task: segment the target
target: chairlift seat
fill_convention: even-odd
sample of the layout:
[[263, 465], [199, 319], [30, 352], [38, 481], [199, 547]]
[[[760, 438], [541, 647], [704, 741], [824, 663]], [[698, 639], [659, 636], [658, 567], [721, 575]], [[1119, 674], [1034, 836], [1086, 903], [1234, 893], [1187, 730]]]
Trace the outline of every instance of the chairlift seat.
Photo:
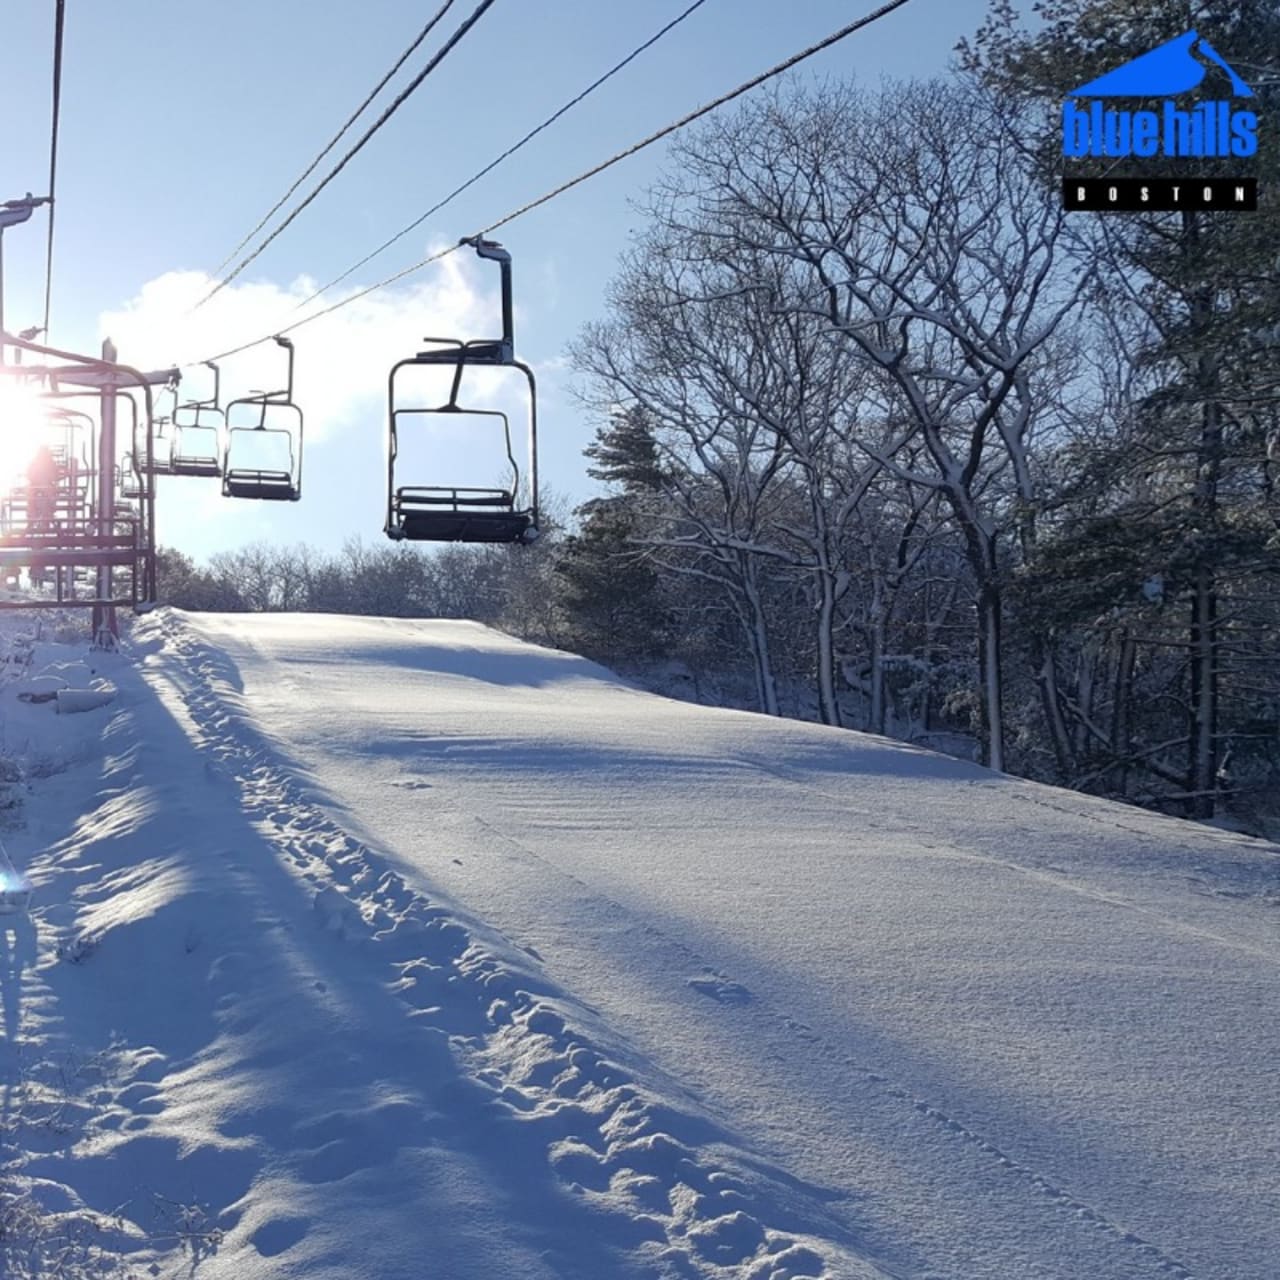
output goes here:
[[192, 455], [172, 458], [167, 473], [168, 475], [207, 478], [216, 478], [222, 475], [221, 461], [216, 457]]
[[387, 531], [392, 538], [416, 541], [505, 543], [530, 542], [536, 535], [532, 512], [515, 510], [513, 496], [510, 491], [438, 487], [410, 487], [396, 490], [391, 523]]
[[271, 470], [256, 470], [240, 468], [227, 471], [223, 481], [223, 495], [234, 498], [295, 501], [301, 496], [290, 472]]

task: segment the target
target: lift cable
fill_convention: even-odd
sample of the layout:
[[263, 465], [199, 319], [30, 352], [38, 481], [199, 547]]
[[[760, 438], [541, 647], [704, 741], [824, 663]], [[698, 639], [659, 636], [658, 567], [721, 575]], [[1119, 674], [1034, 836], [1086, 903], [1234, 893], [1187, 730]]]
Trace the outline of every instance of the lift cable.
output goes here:
[[218, 362], [302, 327], [445, 258], [465, 244], [470, 244], [537, 208], [711, 112], [843, 40], [907, 4], [910, 0], [888, 0], [878, 8], [815, 44], [693, 111], [581, 174], [490, 224], [480, 231], [332, 304], [266, 336], [245, 343], [210, 358]]
[[219, 276], [280, 209], [334, 148], [352, 126], [451, 8], [456, 0], [445, 0], [445, 2], [406, 49], [335, 135], [273, 206], [230, 252], [214, 270], [213, 275]]
[[481, 0], [477, 7], [419, 73], [393, 101], [321, 181], [268, 236], [225, 277], [208, 292], [191, 310], [197, 310], [229, 284], [278, 237], [342, 170], [445, 58], [492, 5], [496, 0]]
[[61, 81], [65, 7], [65, 0], [56, 0], [53, 75], [49, 189], [49, 212], [46, 266], [46, 282], [44, 306], [43, 331], [47, 338], [49, 328], [50, 315], [54, 242], [55, 194], [57, 163], [57, 150], [60, 116]]
[[427, 219], [441, 210], [564, 115], [656, 43], [704, 4], [707, 0], [695, 0], [687, 8], [609, 70], [466, 181], [385, 242], [296, 305], [295, 310], [300, 310], [348, 278], [418, 227]]

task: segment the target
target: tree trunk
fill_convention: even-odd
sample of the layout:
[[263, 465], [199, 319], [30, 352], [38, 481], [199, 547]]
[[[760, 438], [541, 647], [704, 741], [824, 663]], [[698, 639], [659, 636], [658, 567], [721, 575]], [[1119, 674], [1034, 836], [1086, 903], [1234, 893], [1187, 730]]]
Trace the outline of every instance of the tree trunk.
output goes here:
[[823, 723], [839, 727], [841, 723], [841, 718], [835, 683], [835, 665], [833, 629], [835, 610], [835, 584], [831, 573], [822, 569], [818, 575], [820, 596], [817, 614], [817, 633], [818, 689], [820, 712]]
[[884, 735], [887, 715], [884, 660], [886, 624], [880, 594], [880, 586], [877, 582], [870, 621], [870, 660], [869, 683], [870, 703], [869, 732]]
[[1002, 601], [999, 581], [995, 535], [983, 526], [969, 493], [950, 491], [947, 496], [962, 526], [969, 558], [978, 586], [977, 614], [977, 645], [979, 674], [981, 763], [995, 770], [1004, 772], [1003, 709], [1003, 691], [1001, 661], [1001, 619]]
[[1032, 656], [1036, 671], [1035, 677], [1054, 753], [1058, 782], [1065, 784], [1069, 782], [1073, 756], [1069, 734], [1059, 699], [1056, 665], [1051, 645], [1038, 636], [1032, 639]]
[[1131, 750], [1131, 712], [1133, 675], [1136, 662], [1137, 645], [1131, 633], [1126, 629], [1122, 634], [1117, 664], [1111, 739], [1112, 752], [1120, 762], [1117, 773], [1117, 786], [1120, 796], [1128, 795], [1128, 778], [1129, 768], [1127, 760]]
[[759, 709], [766, 714], [776, 716], [780, 715], [775, 675], [772, 670], [771, 651], [763, 602], [759, 592], [754, 565], [749, 559], [742, 566], [742, 581], [747, 613], [748, 638], [755, 667]]
[[1190, 795], [1188, 812], [1191, 818], [1203, 820], [1214, 817], [1217, 767], [1217, 601], [1212, 570], [1207, 564], [1198, 567], [1191, 609], [1190, 647], [1191, 653], [1191, 681], [1189, 758], [1186, 784]]
[[1004, 771], [1001, 662], [1001, 599], [998, 587], [992, 582], [984, 582], [980, 589], [978, 603], [978, 649], [982, 712], [982, 763], [995, 771]]
[[[1214, 817], [1217, 768], [1218, 636], [1216, 577], [1212, 561], [1218, 526], [1218, 491], [1223, 455], [1223, 424], [1218, 361], [1206, 348], [1214, 314], [1214, 290], [1208, 285], [1194, 293], [1191, 303], [1192, 328], [1204, 344], [1194, 364], [1195, 385], [1203, 403], [1193, 506], [1192, 535], [1198, 540], [1189, 637], [1191, 675], [1187, 786], [1190, 793], [1188, 815], [1196, 820]], [[1184, 216], [1184, 247], [1190, 256], [1198, 250], [1199, 226], [1194, 213]]]

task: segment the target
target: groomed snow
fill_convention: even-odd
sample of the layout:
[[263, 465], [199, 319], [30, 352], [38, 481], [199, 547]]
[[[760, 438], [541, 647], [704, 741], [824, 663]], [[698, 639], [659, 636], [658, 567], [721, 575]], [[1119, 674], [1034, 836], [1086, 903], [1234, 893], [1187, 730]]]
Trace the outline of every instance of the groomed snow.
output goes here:
[[2, 692], [6, 747], [44, 761], [7, 847], [36, 890], [30, 916], [3, 916], [2, 1209], [49, 1255], [61, 1240], [89, 1261], [118, 1255], [138, 1275], [405, 1279], [608, 1277], [1138, 1280], [1141, 1276], [1274, 1280], [1280, 1255], [1280, 999], [1280, 851], [1272, 845], [1023, 782], [882, 739], [670, 701], [637, 691], [595, 665], [461, 622], [159, 612], [135, 626], [131, 654], [96, 660], [90, 675], [117, 688], [112, 704], [67, 717]]

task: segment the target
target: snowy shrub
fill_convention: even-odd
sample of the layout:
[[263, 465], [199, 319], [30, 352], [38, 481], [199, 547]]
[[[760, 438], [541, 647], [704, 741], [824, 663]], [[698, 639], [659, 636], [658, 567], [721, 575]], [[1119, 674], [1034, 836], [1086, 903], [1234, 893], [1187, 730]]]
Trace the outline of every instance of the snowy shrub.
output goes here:
[[224, 1233], [210, 1217], [205, 1207], [195, 1202], [180, 1202], [157, 1193], [152, 1193], [158, 1228], [152, 1239], [153, 1244], [177, 1246], [183, 1253], [190, 1253], [193, 1263], [208, 1255], [216, 1253], [224, 1237]]
[[86, 1212], [70, 1214], [49, 1214], [32, 1196], [0, 1189], [0, 1275], [17, 1280], [95, 1280], [106, 1277], [116, 1280], [138, 1280], [138, 1273], [121, 1257], [117, 1244], [118, 1236], [124, 1234], [126, 1226], [122, 1218], [110, 1218]]

